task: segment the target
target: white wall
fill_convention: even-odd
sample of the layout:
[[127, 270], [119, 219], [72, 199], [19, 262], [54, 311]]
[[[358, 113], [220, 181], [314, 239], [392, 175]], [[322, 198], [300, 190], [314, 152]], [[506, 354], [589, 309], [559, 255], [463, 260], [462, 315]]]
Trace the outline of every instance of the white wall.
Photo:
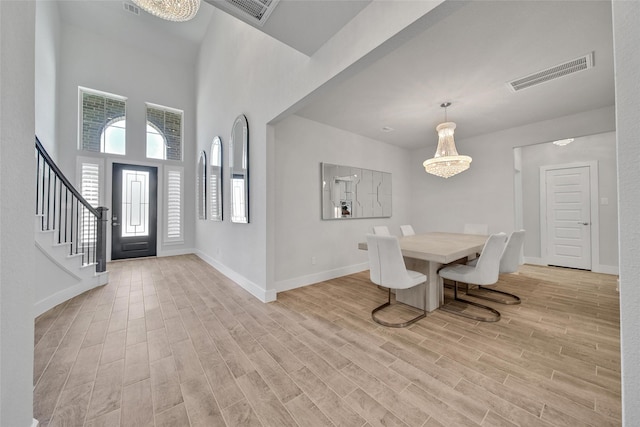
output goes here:
[[[275, 299], [275, 224], [278, 214], [274, 196], [278, 190], [274, 184], [276, 140], [270, 122], [294, 106], [335, 76], [339, 79], [345, 78], [345, 69], [353, 65], [349, 72], [366, 65], [366, 61], [360, 61], [366, 54], [368, 60], [386, 53], [390, 47], [387, 40], [416, 21], [441, 2], [398, 2], [374, 1], [310, 58], [242, 23], [221, 11], [215, 10], [206, 36], [201, 47], [198, 67], [197, 86], [197, 150], [207, 149], [214, 136], [221, 135], [226, 150], [233, 121], [238, 114], [244, 114], [248, 117], [250, 140], [250, 224], [233, 224], [229, 223], [228, 186], [224, 190], [224, 209], [225, 221], [217, 223], [209, 221], [196, 221], [196, 249], [200, 256], [264, 301]], [[431, 25], [427, 19], [422, 25]]]
[[550, 143], [536, 144], [519, 148], [522, 158], [522, 181], [523, 207], [524, 216], [523, 227], [527, 232], [524, 250], [524, 257], [541, 258], [540, 217], [540, 166], [567, 164], [578, 162], [596, 161], [598, 166], [598, 191], [600, 199], [604, 198], [608, 199], [608, 204], [602, 204], [598, 201], [599, 227], [599, 265], [593, 265], [593, 271], [617, 272], [618, 261], [617, 210], [617, 174], [615, 132], [604, 133], [576, 138], [573, 143], [560, 147]]
[[[412, 201], [410, 219], [417, 231], [436, 230], [440, 231], [461, 232], [465, 223], [487, 223], [491, 233], [502, 231], [509, 232], [515, 228], [514, 197], [514, 168], [513, 147], [576, 136], [610, 131], [614, 129], [614, 112], [613, 107], [601, 109], [524, 126], [472, 138], [456, 140], [457, 152], [473, 157], [470, 169], [458, 175], [444, 179], [427, 174], [422, 166], [424, 160], [434, 156], [436, 145], [412, 152], [410, 164], [411, 178], [413, 184], [411, 197]], [[457, 123], [459, 128], [464, 127], [464, 123]]]
[[[408, 167], [409, 151], [293, 115], [274, 126], [276, 142], [275, 177], [274, 184], [277, 190], [275, 196], [276, 213], [275, 224], [275, 275], [277, 292], [367, 269], [368, 265], [366, 253], [357, 249], [357, 243], [364, 241], [364, 236], [375, 225], [387, 225], [393, 234], [400, 235], [399, 226], [408, 221], [408, 201], [410, 197], [410, 184]], [[392, 173], [392, 218], [329, 220], [321, 220], [321, 162], [338, 164]], [[317, 264], [310, 263], [313, 256]]]
[[[274, 299], [275, 293], [267, 294], [266, 283], [266, 166], [267, 147], [266, 140], [266, 124], [270, 118], [271, 104], [277, 96], [273, 92], [280, 83], [280, 78], [273, 75], [290, 75], [306, 57], [225, 13], [216, 10], [202, 46], [198, 70], [197, 113], [197, 151], [205, 150], [209, 156], [211, 142], [215, 136], [221, 136], [223, 147], [223, 221], [196, 220], [195, 245], [200, 256], [264, 301]], [[247, 117], [249, 129], [249, 224], [235, 224], [230, 222], [230, 189], [228, 169], [229, 141], [234, 120], [241, 113]]]
[[52, 1], [38, 1], [36, 5], [35, 84], [35, 98], [36, 124], [36, 134], [47, 151], [57, 162], [57, 85], [60, 50], [60, 18], [57, 3]]
[[27, 427], [32, 425], [33, 385], [34, 314], [32, 289], [33, 285], [34, 219], [31, 213], [35, 212], [34, 197], [25, 197], [25, 193], [33, 195], [35, 186], [34, 129], [34, 84], [35, 2], [9, 1], [0, 1], [0, 105], [0, 426]]
[[613, 7], [615, 67], [616, 77], [616, 119], [618, 164], [620, 266], [621, 338], [622, 368], [622, 409], [623, 425], [629, 427], [637, 425], [640, 418], [640, 366], [639, 362], [640, 348], [640, 309], [640, 263], [637, 258], [640, 251], [640, 227], [638, 223], [640, 216], [640, 198], [638, 190], [640, 179], [640, 169], [637, 164], [640, 159], [640, 83], [640, 26], [640, 2], [614, 1]]
[[[105, 207], [111, 208], [111, 162], [129, 163], [158, 166], [158, 226], [164, 223], [163, 200], [163, 164], [182, 165], [182, 162], [146, 159], [146, 102], [152, 103], [183, 110], [183, 155], [185, 170], [185, 183], [194, 183], [195, 145], [195, 65], [172, 60], [171, 56], [160, 57], [139, 49], [71, 25], [64, 24], [62, 29], [59, 82], [59, 138], [58, 142], [59, 166], [71, 181], [76, 182], [76, 159], [78, 155], [106, 158], [104, 198]], [[126, 156], [105, 155], [78, 150], [78, 86], [85, 87], [127, 97], [127, 113]], [[195, 196], [193, 185], [185, 185], [184, 202], [185, 214], [185, 242], [181, 245], [162, 244], [162, 228], [158, 229], [158, 255], [190, 252], [193, 247]], [[110, 243], [110, 227], [108, 227], [108, 240]], [[110, 244], [106, 250], [110, 257]]]

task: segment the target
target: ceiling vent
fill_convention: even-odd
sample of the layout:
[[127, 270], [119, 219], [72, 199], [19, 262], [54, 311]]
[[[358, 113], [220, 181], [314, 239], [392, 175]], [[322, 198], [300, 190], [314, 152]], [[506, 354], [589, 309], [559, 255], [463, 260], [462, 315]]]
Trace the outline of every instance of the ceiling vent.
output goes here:
[[123, 2], [123, 8], [128, 12], [132, 13], [136, 15], [140, 15], [140, 8], [137, 6], [131, 3], [127, 2]]
[[207, 0], [211, 3], [234, 15], [247, 20], [250, 22], [262, 27], [280, 0]]
[[594, 66], [594, 53], [592, 52], [581, 57], [555, 66], [515, 80], [507, 83], [512, 92], [516, 92], [539, 84], [571, 74], [589, 69]]

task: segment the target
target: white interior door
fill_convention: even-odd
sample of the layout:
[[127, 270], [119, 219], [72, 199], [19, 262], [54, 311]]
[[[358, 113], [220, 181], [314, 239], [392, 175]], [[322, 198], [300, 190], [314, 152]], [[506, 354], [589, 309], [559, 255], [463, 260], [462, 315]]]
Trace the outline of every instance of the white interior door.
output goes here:
[[580, 166], [557, 169], [553, 169], [545, 171], [546, 191], [546, 241], [547, 263], [553, 265], [590, 270], [592, 262], [591, 257], [591, 209], [590, 170], [589, 166]]

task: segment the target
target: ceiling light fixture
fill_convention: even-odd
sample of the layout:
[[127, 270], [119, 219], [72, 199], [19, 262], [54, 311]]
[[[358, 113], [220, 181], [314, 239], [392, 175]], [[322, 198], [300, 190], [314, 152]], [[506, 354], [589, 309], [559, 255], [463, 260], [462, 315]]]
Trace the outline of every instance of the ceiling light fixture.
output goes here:
[[171, 21], [180, 22], [187, 21], [195, 17], [200, 5], [200, 0], [131, 0], [137, 5], [149, 13], [163, 19]]
[[567, 138], [569, 139], [565, 139], [553, 141], [553, 144], [559, 146], [564, 146], [569, 144], [574, 141], [574, 138]]
[[454, 132], [456, 125], [454, 122], [447, 122], [447, 109], [452, 103], [446, 102], [440, 105], [445, 109], [445, 122], [438, 125], [436, 129], [439, 138], [436, 152], [433, 158], [424, 161], [423, 165], [426, 172], [440, 177], [447, 178], [469, 169], [472, 158], [465, 155], [459, 155], [455, 147]]

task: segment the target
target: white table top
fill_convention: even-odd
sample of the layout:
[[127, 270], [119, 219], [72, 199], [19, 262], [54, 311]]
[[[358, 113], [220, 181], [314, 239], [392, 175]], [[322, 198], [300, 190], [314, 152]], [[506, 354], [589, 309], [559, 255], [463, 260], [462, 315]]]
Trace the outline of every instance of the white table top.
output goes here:
[[[403, 255], [407, 257], [437, 262], [443, 264], [449, 263], [474, 253], [481, 251], [488, 237], [484, 235], [479, 235], [459, 233], [431, 232], [398, 238]], [[367, 243], [359, 243], [359, 249], [367, 249]]]

